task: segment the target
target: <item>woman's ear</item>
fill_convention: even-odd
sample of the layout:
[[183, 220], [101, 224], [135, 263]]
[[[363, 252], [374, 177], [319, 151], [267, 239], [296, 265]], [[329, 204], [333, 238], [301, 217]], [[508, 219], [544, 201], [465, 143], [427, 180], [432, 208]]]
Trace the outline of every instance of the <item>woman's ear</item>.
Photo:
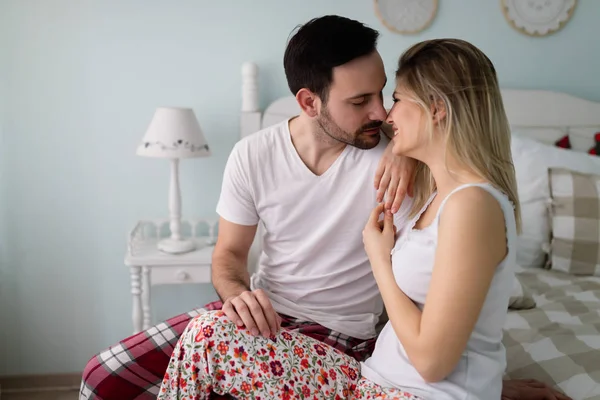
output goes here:
[[439, 123], [445, 119], [447, 114], [446, 111], [446, 107], [445, 103], [441, 100], [437, 100], [437, 101], [432, 102], [431, 109], [434, 125]]
[[316, 94], [305, 88], [302, 88], [297, 92], [296, 97], [298, 103], [303, 112], [307, 114], [310, 117], [316, 117], [318, 114], [318, 108], [320, 103], [320, 99]]

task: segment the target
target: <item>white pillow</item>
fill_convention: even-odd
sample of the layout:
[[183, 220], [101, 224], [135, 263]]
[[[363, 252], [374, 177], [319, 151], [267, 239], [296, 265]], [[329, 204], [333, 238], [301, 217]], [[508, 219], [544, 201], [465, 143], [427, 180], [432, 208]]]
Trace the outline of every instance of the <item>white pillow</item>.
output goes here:
[[562, 167], [585, 173], [600, 173], [600, 157], [545, 144], [522, 135], [517, 131], [512, 132], [512, 154], [516, 172], [522, 219], [522, 230], [517, 251], [517, 262], [524, 267], [543, 267], [551, 236], [547, 209], [550, 199], [548, 180], [548, 167]]
[[573, 150], [586, 152], [587, 153], [590, 149], [595, 147], [595, 143], [594, 136], [598, 133], [600, 133], [600, 126], [592, 126], [588, 127], [583, 127], [569, 128], [569, 137]]
[[536, 304], [535, 300], [530, 292], [529, 288], [522, 282], [518, 273], [513, 276], [513, 284], [509, 300], [509, 304], [508, 308], [514, 310], [525, 309], [529, 309], [534, 308]]
[[550, 145], [554, 145], [554, 143], [569, 133], [567, 127], [526, 127], [512, 126], [511, 129], [512, 132], [517, 132], [524, 137], [525, 137]]

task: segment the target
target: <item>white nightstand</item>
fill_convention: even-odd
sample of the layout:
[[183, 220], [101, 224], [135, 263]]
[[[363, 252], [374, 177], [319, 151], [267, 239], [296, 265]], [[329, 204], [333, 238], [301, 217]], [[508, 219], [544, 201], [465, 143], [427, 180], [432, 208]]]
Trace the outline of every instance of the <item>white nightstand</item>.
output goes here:
[[132, 314], [134, 333], [147, 329], [152, 325], [151, 318], [151, 287], [155, 285], [168, 284], [211, 283], [211, 270], [212, 254], [216, 237], [215, 232], [217, 225], [217, 221], [208, 219], [192, 219], [182, 220], [182, 233], [191, 238], [196, 242], [197, 247], [194, 251], [178, 255], [163, 253], [157, 249], [158, 240], [169, 234], [169, 219], [162, 220], [139, 221], [129, 235], [125, 265], [130, 266], [131, 280], [131, 291], [133, 298], [133, 309]]

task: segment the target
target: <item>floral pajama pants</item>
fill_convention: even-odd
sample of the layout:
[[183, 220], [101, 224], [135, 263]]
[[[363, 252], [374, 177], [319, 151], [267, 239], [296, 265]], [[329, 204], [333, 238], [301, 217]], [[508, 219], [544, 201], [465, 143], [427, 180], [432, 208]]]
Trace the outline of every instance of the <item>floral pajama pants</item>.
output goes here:
[[380, 399], [420, 400], [415, 396], [397, 389], [383, 388], [360, 376], [360, 365], [357, 360], [330, 346], [300, 333], [282, 329], [273, 337], [252, 336], [245, 328], [239, 328], [227, 318], [223, 311], [212, 311], [200, 315], [191, 320], [179, 340], [173, 352], [158, 395], [158, 399], [209, 399], [212, 392], [220, 395], [229, 394], [235, 398], [268, 399]]

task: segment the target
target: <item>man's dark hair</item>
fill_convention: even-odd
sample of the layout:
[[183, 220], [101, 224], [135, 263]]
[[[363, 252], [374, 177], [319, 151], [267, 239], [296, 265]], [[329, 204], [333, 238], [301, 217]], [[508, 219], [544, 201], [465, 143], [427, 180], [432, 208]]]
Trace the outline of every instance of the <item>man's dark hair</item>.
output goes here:
[[333, 77], [333, 68], [349, 62], [355, 59], [372, 53], [376, 49], [379, 32], [355, 20], [335, 15], [328, 15], [313, 19], [301, 26], [289, 41], [284, 54], [284, 68], [289, 88], [294, 96], [301, 88], [306, 88], [315, 93], [326, 103], [329, 90]]

